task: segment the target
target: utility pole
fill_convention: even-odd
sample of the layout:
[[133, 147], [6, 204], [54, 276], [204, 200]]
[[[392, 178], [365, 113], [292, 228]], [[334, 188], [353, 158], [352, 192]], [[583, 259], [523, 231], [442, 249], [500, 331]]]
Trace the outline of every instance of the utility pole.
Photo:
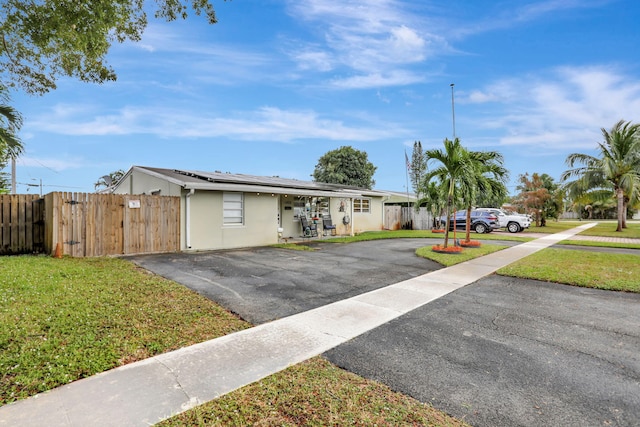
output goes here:
[[17, 193], [16, 188], [16, 163], [15, 156], [11, 155], [11, 194], [15, 194]]
[[454, 97], [454, 88], [455, 84], [453, 83], [450, 84], [451, 90], [452, 109], [453, 129], [453, 138], [455, 141], [456, 137], [456, 133], [455, 118]]

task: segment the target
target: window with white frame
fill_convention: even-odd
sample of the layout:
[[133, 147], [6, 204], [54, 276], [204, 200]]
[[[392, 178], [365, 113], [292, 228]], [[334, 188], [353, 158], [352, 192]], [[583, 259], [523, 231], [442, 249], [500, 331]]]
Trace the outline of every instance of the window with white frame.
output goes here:
[[370, 213], [370, 207], [371, 199], [365, 198], [357, 198], [353, 200], [353, 203], [354, 213]]
[[223, 223], [226, 225], [242, 225], [244, 217], [244, 206], [243, 193], [227, 192], [223, 192]]

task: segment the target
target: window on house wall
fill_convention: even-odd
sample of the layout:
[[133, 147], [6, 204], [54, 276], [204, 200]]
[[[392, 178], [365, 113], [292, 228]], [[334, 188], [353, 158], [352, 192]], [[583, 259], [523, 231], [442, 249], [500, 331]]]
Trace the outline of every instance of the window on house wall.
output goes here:
[[301, 217], [301, 216], [305, 216], [305, 208], [306, 198], [298, 196], [294, 201], [293, 203], [294, 211], [294, 218], [297, 219]]
[[230, 225], [242, 225], [244, 217], [244, 206], [243, 193], [223, 192], [223, 214], [224, 216], [223, 223]]
[[361, 198], [357, 198], [353, 200], [354, 213], [370, 213], [370, 205], [371, 199]]

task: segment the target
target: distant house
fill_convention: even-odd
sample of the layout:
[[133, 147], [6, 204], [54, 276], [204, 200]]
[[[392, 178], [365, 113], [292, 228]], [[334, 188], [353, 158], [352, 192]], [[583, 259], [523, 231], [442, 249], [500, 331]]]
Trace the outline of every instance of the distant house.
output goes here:
[[133, 166], [113, 188], [113, 193], [126, 194], [144, 194], [180, 197], [181, 250], [207, 250], [267, 245], [277, 243], [281, 237], [302, 237], [301, 217], [305, 216], [311, 223], [316, 222], [320, 236], [323, 232], [322, 218], [330, 215], [338, 235], [352, 235], [356, 233], [383, 229], [384, 219], [384, 204], [391, 196], [387, 192], [323, 183], [288, 179], [237, 174]]

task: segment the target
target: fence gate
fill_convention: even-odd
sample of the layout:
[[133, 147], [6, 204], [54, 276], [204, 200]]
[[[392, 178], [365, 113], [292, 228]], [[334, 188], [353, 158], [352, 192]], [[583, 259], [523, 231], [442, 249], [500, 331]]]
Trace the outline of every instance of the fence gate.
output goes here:
[[180, 202], [178, 197], [138, 195], [77, 193], [56, 192], [47, 194], [44, 199], [47, 209], [45, 243], [46, 251], [52, 254], [60, 243], [63, 254], [75, 257], [114, 255], [161, 252], [173, 252], [179, 250], [179, 216]]
[[31, 194], [23, 194], [21, 195], [0, 195], [0, 255], [26, 254], [43, 252], [44, 248], [44, 203], [40, 196]]

